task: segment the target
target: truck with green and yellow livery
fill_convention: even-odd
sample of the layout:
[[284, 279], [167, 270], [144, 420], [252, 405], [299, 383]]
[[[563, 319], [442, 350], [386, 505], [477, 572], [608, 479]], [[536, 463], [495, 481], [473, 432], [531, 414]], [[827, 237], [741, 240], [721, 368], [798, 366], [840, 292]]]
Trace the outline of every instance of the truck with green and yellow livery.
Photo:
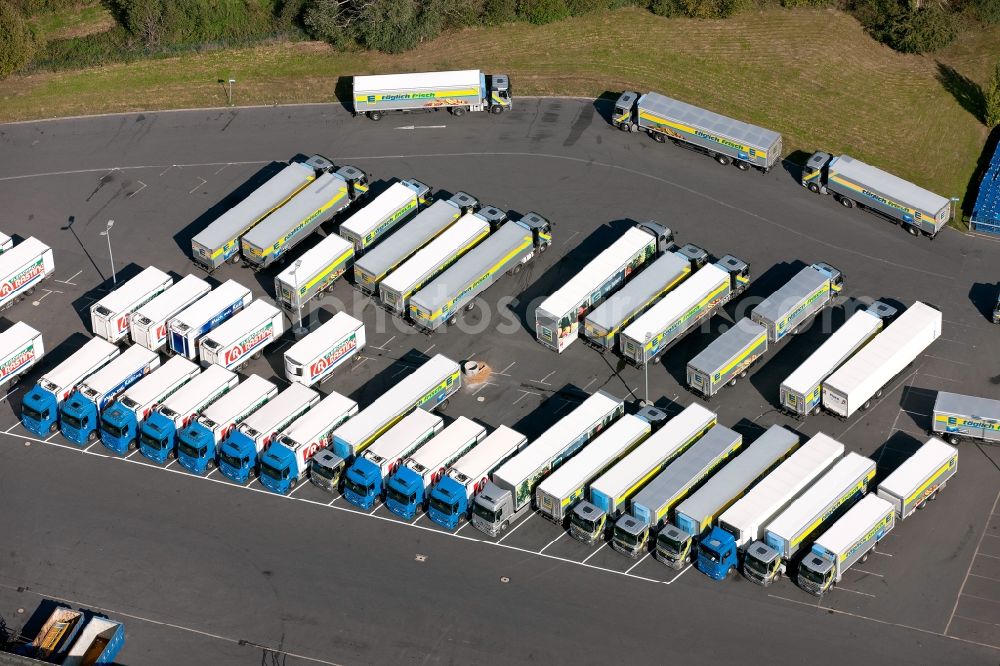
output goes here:
[[462, 116], [465, 112], [488, 111], [497, 115], [512, 107], [510, 84], [508, 76], [504, 74], [487, 75], [478, 70], [452, 71], [353, 76], [352, 91], [353, 111], [355, 116], [364, 114], [372, 120], [378, 121], [387, 113], [431, 112], [444, 109], [456, 116]]

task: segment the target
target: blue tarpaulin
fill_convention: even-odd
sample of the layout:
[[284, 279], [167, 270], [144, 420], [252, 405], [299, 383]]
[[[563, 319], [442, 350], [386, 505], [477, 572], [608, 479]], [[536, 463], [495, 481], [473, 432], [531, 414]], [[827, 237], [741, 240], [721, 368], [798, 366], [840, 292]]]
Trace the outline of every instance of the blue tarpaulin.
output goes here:
[[972, 223], [972, 229], [976, 231], [1000, 235], [1000, 146], [999, 144], [980, 183], [978, 194], [971, 219]]

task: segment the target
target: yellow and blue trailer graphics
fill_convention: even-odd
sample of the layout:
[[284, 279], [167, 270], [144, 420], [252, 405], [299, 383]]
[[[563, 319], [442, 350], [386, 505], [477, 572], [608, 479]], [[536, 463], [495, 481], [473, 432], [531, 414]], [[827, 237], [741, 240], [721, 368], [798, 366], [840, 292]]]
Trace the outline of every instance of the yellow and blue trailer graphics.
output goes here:
[[706, 348], [688, 363], [686, 372], [688, 385], [690, 389], [708, 399], [714, 396], [720, 388], [729, 383], [735, 384], [738, 377], [745, 376], [749, 368], [759, 360], [768, 350], [768, 335], [765, 327], [752, 321], [748, 318], [743, 318], [730, 329], [718, 337]]
[[957, 444], [963, 439], [968, 439], [987, 442], [1000, 442], [1000, 400], [964, 395], [942, 391], [937, 394], [932, 415], [932, 433], [941, 437], [952, 444]]
[[449, 110], [456, 116], [468, 111], [487, 111], [499, 113], [512, 107], [509, 78], [506, 74], [487, 75], [478, 70], [448, 71], [354, 76], [352, 82], [352, 101], [355, 115], [364, 114], [373, 120], [378, 120], [385, 114], [391, 112]]
[[958, 450], [935, 437], [931, 437], [927, 442], [879, 484], [877, 490], [878, 496], [893, 504], [898, 519], [904, 520], [929, 500], [935, 499], [938, 493], [945, 488], [949, 479], [957, 473]]
[[295, 264], [286, 268], [274, 278], [274, 283], [276, 299], [283, 308], [294, 310], [303, 307], [309, 300], [318, 294], [331, 288], [337, 279], [341, 276], [352, 266], [354, 258], [354, 246], [339, 236], [330, 235], [303, 254]]
[[751, 320], [767, 328], [769, 342], [776, 343], [790, 333], [794, 334], [803, 325], [824, 308], [832, 304], [834, 299], [843, 289], [844, 278], [839, 270], [826, 263], [815, 263], [802, 269], [790, 280], [753, 309], [750, 315]]

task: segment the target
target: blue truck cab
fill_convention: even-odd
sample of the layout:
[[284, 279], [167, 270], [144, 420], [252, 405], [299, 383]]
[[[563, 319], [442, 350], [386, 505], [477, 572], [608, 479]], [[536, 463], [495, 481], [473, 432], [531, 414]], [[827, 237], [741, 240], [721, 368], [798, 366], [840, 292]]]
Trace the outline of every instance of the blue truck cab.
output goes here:
[[178, 462], [192, 473], [201, 474], [205, 472], [208, 467], [214, 464], [216, 455], [216, 444], [213, 431], [198, 419], [185, 427], [177, 434], [177, 456]]
[[21, 424], [29, 431], [38, 436], [45, 436], [56, 431], [59, 426], [58, 420], [59, 416], [59, 402], [55, 394], [43, 387], [43, 383], [39, 382], [23, 396], [21, 408]]
[[419, 474], [408, 466], [404, 465], [393, 475], [389, 478], [386, 487], [386, 506], [394, 513], [407, 520], [412, 520], [415, 516], [418, 509], [423, 507], [426, 500], [423, 476]]
[[383, 478], [380, 466], [364, 457], [360, 457], [345, 471], [343, 485], [343, 494], [346, 500], [364, 510], [370, 509], [383, 494]]
[[123, 405], [121, 401], [115, 401], [101, 416], [101, 439], [107, 448], [119, 455], [124, 455], [138, 438], [139, 423], [134, 412]]
[[445, 476], [441, 481], [434, 486], [429, 494], [427, 511], [429, 518], [438, 524], [450, 530], [457, 528], [463, 516], [467, 516], [470, 509], [466, 487], [449, 476]]
[[99, 423], [98, 406], [86, 397], [78, 390], [72, 393], [69, 399], [65, 401], [60, 408], [60, 428], [63, 435], [72, 442], [78, 445], [83, 445], [97, 438]]
[[140, 452], [147, 458], [155, 462], [162, 464], [174, 455], [177, 429], [174, 420], [160, 411], [156, 411], [149, 416], [140, 427], [138, 438]]
[[715, 580], [724, 580], [731, 571], [739, 570], [738, 553], [735, 537], [724, 529], [715, 526], [699, 541], [695, 563], [696, 568]]
[[247, 482], [256, 471], [258, 462], [258, 455], [255, 441], [238, 429], [232, 432], [228, 438], [224, 441], [219, 450], [219, 470], [227, 477], [233, 481], [242, 484]]
[[311, 451], [305, 452], [302, 465], [299, 464], [300, 457], [296, 450], [288, 446], [283, 439], [274, 443], [266, 449], [260, 457], [260, 481], [262, 485], [273, 492], [280, 494], [286, 494], [291, 491], [304, 476], [308, 469], [308, 459], [321, 447], [306, 445]]

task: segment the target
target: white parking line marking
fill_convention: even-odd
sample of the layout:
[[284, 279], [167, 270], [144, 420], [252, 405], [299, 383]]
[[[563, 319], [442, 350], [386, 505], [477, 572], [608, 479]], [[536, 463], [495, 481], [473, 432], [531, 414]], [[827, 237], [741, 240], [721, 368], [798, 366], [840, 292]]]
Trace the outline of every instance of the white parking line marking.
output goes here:
[[521, 527], [533, 518], [537, 513], [532, 513], [527, 517], [500, 539], [499, 539], [497, 543], [501, 543], [510, 536]]
[[205, 478], [210, 478], [214, 473], [218, 471], [218, 467], [214, 468], [206, 475], [205, 474]]
[[604, 544], [602, 544], [595, 548], [593, 552], [584, 559], [581, 563], [584, 564], [590, 559], [597, 554], [603, 550]]
[[54, 281], [73, 286], [77, 286], [72, 281], [83, 272], [81, 268], [77, 273], [65, 280], [56, 280]]
[[686, 565], [677, 575], [668, 582], [668, 584], [672, 583], [678, 579], [686, 573], [689, 569], [695, 568], [690, 564]]
[[460, 532], [466, 527], [471, 524], [471, 521], [467, 520], [466, 521], [466, 522], [457, 529], [454, 533], [456, 535]]
[[423, 354], [429, 354], [431, 350], [433, 350], [436, 346], [436, 344], [432, 344], [428, 349], [424, 350]]
[[48, 442], [57, 435], [60, 433], [57, 429], [56, 431], [52, 433], [46, 438], [43, 441], [47, 443]]
[[933, 355], [929, 354], [924, 354], [925, 357], [940, 360], [965, 366], [973, 366], [969, 363], [955, 360], [943, 357]]
[[969, 573], [970, 577], [975, 577], [989, 580], [997, 582], [1000, 582], [1000, 578], [996, 578], [975, 574]]
[[645, 555], [636, 562], [628, 569], [627, 569], [625, 573], [628, 574], [651, 555], [651, 552], [647, 552]]
[[[964, 578], [950, 616], [943, 633], [947, 635], [961, 599], [973, 565], [977, 556], [982, 555], [989, 557], [993, 557], [980, 552], [984, 537], [986, 536], [986, 525], [977, 544], [969, 564], [966, 575]], [[991, 516], [995, 512], [1000, 501], [1000, 493], [999, 491], [990, 512]]]
[[852, 567], [851, 570], [867, 575], [875, 576], [880, 578], [884, 578], [884, 575], [860, 569], [856, 567]]
[[373, 347], [371, 348], [378, 349], [384, 351], [386, 351], [386, 346], [395, 339], [396, 336], [392, 336], [382, 344], [382, 346], [377, 347]]
[[140, 191], [148, 186], [147, 184], [140, 180], [136, 181], [141, 184], [141, 187], [127, 195], [127, 198], [131, 198], [133, 197], [140, 192]]
[[[9, 398], [9, 396], [16, 392], [20, 390], [21, 386], [17, 386], [9, 390], [4, 396], [2, 400], [5, 401]], [[20, 422], [16, 423], [15, 422], [15, 427], [18, 423]]]
[[567, 534], [567, 533], [564, 529], [557, 537], [553, 539], [544, 547], [539, 551], [539, 554], [543, 553], [550, 546]]
[[876, 595], [858, 591], [847, 588], [838, 585], [833, 588], [835, 590], [850, 592], [855, 594], [862, 595], [874, 598]]
[[508, 370], [513, 367], [516, 363], [516, 361], [512, 362], [501, 371], [492, 373], [493, 374], [504, 376], [511, 376], [508, 374]]
[[594, 377], [583, 387], [582, 388], [583, 391], [587, 391], [587, 390], [597, 379], [598, 378]]
[[207, 180], [200, 177], [197, 178], [201, 181], [201, 182], [189, 191], [189, 194], [192, 194], [206, 183], [207, 183]]
[[555, 370], [547, 374], [542, 380], [530, 380], [536, 383], [546, 385], [551, 385], [547, 380], [553, 375], [557, 372]]
[[981, 620], [960, 615], [956, 615], [955, 617], [970, 621], [993, 626], [1000, 627], [1000, 624], [990, 622]]

